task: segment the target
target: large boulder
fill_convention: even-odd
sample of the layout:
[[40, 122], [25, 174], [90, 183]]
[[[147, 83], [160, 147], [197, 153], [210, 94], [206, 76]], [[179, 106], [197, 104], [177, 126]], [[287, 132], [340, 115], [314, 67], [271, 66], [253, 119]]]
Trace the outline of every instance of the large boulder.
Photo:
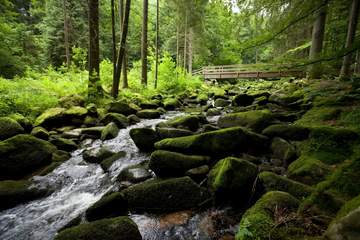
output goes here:
[[35, 126], [41, 126], [47, 128], [59, 127], [69, 125], [81, 125], [85, 118], [88, 112], [86, 108], [75, 106], [77, 107], [72, 107], [68, 109], [62, 108], [51, 108], [47, 110], [42, 114], [35, 120]]
[[44, 128], [39, 126], [34, 128], [33, 128], [31, 132], [31, 136], [32, 134], [33, 136], [44, 140], [48, 140], [50, 135], [48, 131]]
[[215, 100], [214, 105], [216, 107], [225, 107], [230, 105], [231, 103], [231, 101], [225, 99], [219, 98]]
[[178, 117], [175, 118], [158, 124], [158, 127], [170, 127], [184, 129], [192, 131], [196, 131], [200, 126], [200, 124], [207, 123], [206, 118], [202, 115], [187, 115]]
[[267, 137], [257, 134], [240, 127], [234, 127], [195, 135], [169, 139], [164, 139], [154, 144], [157, 149], [199, 155], [218, 156], [222, 157], [238, 153], [246, 152], [247, 153], [259, 154], [265, 150], [266, 150], [268, 141]]
[[360, 233], [360, 207], [358, 207], [350, 212], [345, 216], [336, 220], [335, 222], [331, 224], [328, 230], [326, 231], [324, 239], [327, 240], [355, 240], [359, 239]]
[[110, 105], [109, 112], [112, 112], [122, 114], [126, 116], [133, 114], [137, 114], [135, 113], [141, 109], [136, 105], [134, 104], [128, 104], [124, 102], [120, 101], [116, 101], [118, 102], [112, 102]]
[[117, 153], [111, 151], [107, 148], [106, 147], [102, 147], [100, 148], [96, 148], [88, 149], [83, 152], [83, 158], [86, 162], [93, 163], [100, 163], [104, 160], [111, 157]]
[[282, 165], [286, 166], [290, 163], [295, 159], [296, 159], [297, 154], [296, 149], [294, 146], [287, 141], [281, 138], [277, 137], [275, 137], [272, 141], [271, 146], [272, 154], [273, 152], [272, 157], [274, 159], [281, 160]]
[[240, 94], [236, 96], [235, 96], [233, 100], [233, 105], [236, 106], [245, 106], [243, 107], [251, 105], [254, 101], [256, 99], [252, 96], [247, 94]]
[[4, 181], [0, 181], [0, 211], [6, 209], [16, 206], [16, 205], [42, 197], [47, 194], [47, 190], [34, 187], [32, 187], [32, 183], [30, 181], [22, 180], [17, 181], [9, 180]]
[[101, 140], [107, 140], [115, 138], [118, 134], [119, 133], [119, 129], [115, 123], [111, 122], [102, 130], [101, 135]]
[[22, 178], [36, 170], [46, 165], [51, 163], [52, 153], [57, 150], [55, 146], [43, 140], [34, 137], [30, 135], [20, 134], [1, 142], [0, 143], [0, 179], [17, 179]]
[[71, 228], [66, 229], [62, 231], [55, 236], [55, 240], [118, 240], [143, 240], [137, 226], [132, 220], [127, 217], [118, 217], [116, 218], [110, 218], [82, 224]]
[[101, 123], [106, 124], [110, 124], [108, 123], [114, 122], [121, 130], [121, 128], [125, 128], [129, 126], [129, 119], [125, 116], [123, 114], [117, 113], [108, 113], [101, 119]]
[[74, 106], [79, 106], [84, 107], [85, 103], [85, 101], [84, 97], [75, 94], [75, 95], [66, 96], [59, 99], [59, 105], [64, 108], [70, 108]]
[[158, 141], [158, 137], [155, 131], [156, 130], [154, 130], [150, 128], [134, 128], [130, 130], [130, 136], [134, 142], [137, 147], [141, 150], [147, 152], [152, 151], [154, 148], [154, 143]]
[[155, 119], [160, 118], [161, 114], [162, 113], [158, 110], [150, 109], [146, 109], [144, 110], [139, 111], [135, 114], [140, 118], [147, 119]]
[[3, 140], [14, 136], [18, 134], [24, 133], [24, 128], [16, 121], [10, 118], [6, 117], [0, 117], [0, 140]]
[[18, 113], [15, 113], [8, 116], [8, 117], [14, 120], [20, 124], [24, 129], [27, 133], [31, 131], [33, 127], [33, 125], [31, 121], [26, 117]]
[[93, 138], [97, 139], [100, 138], [105, 127], [101, 126], [97, 127], [95, 127], [83, 128], [81, 130], [81, 134], [89, 138]]
[[246, 127], [254, 131], [259, 132], [260, 132], [270, 124], [273, 119], [272, 113], [268, 110], [254, 110], [252, 111], [233, 113], [227, 114], [219, 118], [218, 122], [218, 126], [222, 128], [225, 128], [239, 126]]
[[139, 183], [144, 181], [152, 177], [153, 176], [148, 169], [148, 168], [145, 163], [144, 165], [142, 162], [142, 164], [138, 164], [133, 166], [128, 167], [121, 171], [117, 178], [117, 181], [121, 182], [123, 181], [133, 183]]
[[160, 139], [173, 138], [186, 136], [193, 135], [194, 133], [188, 130], [175, 128], [170, 128], [164, 127], [166, 128], [157, 127], [156, 129], [156, 133], [157, 133]]
[[60, 137], [51, 137], [49, 141], [51, 143], [57, 147], [58, 149], [63, 150], [69, 152], [76, 150], [78, 147], [76, 143], [73, 140]]
[[208, 184], [211, 190], [215, 192], [217, 199], [221, 201], [232, 200], [239, 200], [246, 203], [249, 199], [252, 188], [258, 172], [257, 166], [256, 165], [245, 160], [240, 159], [232, 157], [228, 157], [219, 161], [211, 170], [208, 176]]
[[296, 125], [279, 124], [275, 124], [270, 126], [263, 130], [262, 134], [267, 136], [270, 137], [279, 137], [283, 138], [287, 140], [294, 140], [299, 141], [304, 140], [308, 138], [310, 132], [308, 128], [302, 126]]
[[115, 217], [123, 215], [127, 215], [127, 203], [122, 194], [118, 192], [117, 192], [107, 195], [103, 196], [100, 200], [95, 203], [89, 208], [86, 211], [86, 219], [89, 221], [93, 221], [104, 218], [108, 218]]
[[166, 180], [155, 180], [149, 181], [135, 185], [124, 190], [122, 192], [127, 200], [130, 211], [143, 212], [172, 212], [197, 207], [202, 203], [209, 198], [208, 193], [194, 182], [188, 177], [181, 178], [177, 178]]
[[154, 171], [157, 176], [162, 177], [171, 177], [184, 176], [186, 171], [190, 169], [198, 167], [209, 163], [210, 158], [206, 156], [201, 156], [187, 155], [179, 153], [172, 152], [160, 150], [156, 150], [158, 151], [153, 152], [151, 156], [149, 166], [152, 171]]
[[175, 98], [168, 98], [164, 100], [163, 104], [165, 109], [168, 110], [174, 110], [179, 107], [181, 106], [181, 105], [180, 101]]

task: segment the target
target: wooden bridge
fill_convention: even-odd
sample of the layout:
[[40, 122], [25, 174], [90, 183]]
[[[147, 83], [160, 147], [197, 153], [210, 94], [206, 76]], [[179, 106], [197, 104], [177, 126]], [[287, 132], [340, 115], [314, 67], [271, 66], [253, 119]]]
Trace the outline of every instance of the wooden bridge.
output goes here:
[[[300, 70], [289, 70], [283, 67], [284, 70], [279, 70], [283, 66], [277, 66], [265, 64], [259, 65], [244, 64], [240, 65], [231, 65], [211, 66], [207, 66], [193, 72], [193, 75], [199, 75], [206, 79], [226, 79], [249, 78], [253, 78], [257, 79], [262, 78], [268, 78], [291, 77], [304, 77], [305, 73]], [[278, 69], [274, 71], [273, 69]]]

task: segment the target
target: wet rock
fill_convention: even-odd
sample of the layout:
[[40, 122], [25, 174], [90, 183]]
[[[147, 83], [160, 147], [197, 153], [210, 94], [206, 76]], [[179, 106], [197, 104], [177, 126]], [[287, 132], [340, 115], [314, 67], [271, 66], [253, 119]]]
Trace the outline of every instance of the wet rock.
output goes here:
[[141, 110], [137, 105], [133, 104], [128, 104], [124, 102], [120, 101], [116, 101], [118, 102], [112, 102], [110, 105], [109, 112], [111, 112], [121, 114], [127, 116], [131, 115], [132, 114], [136, 114], [137, 111]]
[[360, 234], [360, 207], [357, 208], [353, 210], [345, 216], [341, 218], [336, 220], [335, 222], [331, 224], [328, 230], [326, 231], [324, 239], [327, 240], [356, 240], [359, 238]]
[[112, 139], [118, 136], [119, 130], [116, 124], [114, 123], [110, 123], [102, 130], [101, 135], [101, 139], [102, 141]]
[[36, 170], [46, 165], [51, 163], [52, 153], [57, 150], [55, 146], [43, 140], [34, 137], [30, 135], [20, 134], [1, 142], [0, 143], [0, 179], [17, 179], [22, 178]]
[[19, 204], [27, 202], [44, 196], [47, 194], [47, 190], [43, 189], [36, 188], [34, 185], [32, 188], [32, 184], [30, 181], [20, 180], [18, 181], [9, 180], [5, 181], [0, 181], [0, 211], [3, 210], [14, 207]]
[[113, 218], [98, 220], [93, 222], [81, 224], [75, 227], [69, 228], [62, 231], [55, 236], [55, 240], [92, 240], [141, 240], [142, 238], [136, 225], [132, 220], [127, 217], [116, 217], [118, 218]]
[[104, 171], [108, 171], [110, 167], [111, 167], [114, 162], [126, 156], [126, 152], [122, 151], [115, 153], [114, 154], [110, 156], [105, 158], [105, 159], [101, 161], [100, 165]]
[[85, 214], [88, 221], [93, 221], [105, 218], [110, 218], [124, 215], [123, 216], [127, 215], [127, 202], [122, 194], [118, 192], [116, 192], [104, 196], [98, 201], [89, 208], [87, 209]]
[[125, 181], [133, 183], [139, 183], [144, 181], [152, 177], [152, 175], [146, 167], [140, 164], [126, 168], [122, 171], [120, 173], [117, 178], [118, 181]]
[[59, 127], [69, 125], [81, 125], [87, 114], [87, 109], [86, 109], [82, 107], [72, 107], [68, 109], [62, 108], [51, 108], [47, 110], [42, 114], [35, 120], [35, 126], [41, 126], [47, 128]]
[[170, 212], [198, 207], [202, 203], [209, 198], [209, 194], [205, 190], [200, 187], [188, 177], [184, 177], [182, 178], [177, 178], [166, 180], [153, 180], [132, 186], [122, 191], [129, 205], [129, 210], [139, 212]]
[[308, 138], [310, 132], [308, 128], [301, 126], [296, 125], [276, 124], [277, 125], [272, 125], [263, 130], [262, 134], [267, 136], [270, 137], [280, 137], [289, 140], [295, 140], [299, 141], [304, 140]]
[[81, 136], [83, 129], [79, 128], [75, 129], [73, 129], [69, 131], [66, 131], [61, 134], [61, 137], [69, 139], [79, 139]]
[[115, 153], [111, 151], [107, 148], [106, 147], [102, 147], [100, 148], [96, 148], [85, 150], [83, 153], [83, 158], [86, 162], [93, 163], [99, 163], [108, 158], [114, 155]]
[[47, 140], [49, 139], [49, 133], [45, 128], [41, 127], [36, 127], [31, 131], [31, 135], [40, 139]]
[[271, 145], [272, 154], [272, 158], [282, 160], [280, 161], [284, 164], [281, 165], [287, 165], [297, 157], [297, 153], [295, 147], [291, 144], [285, 140], [277, 137], [273, 139]]
[[215, 100], [214, 105], [216, 107], [225, 107], [230, 105], [231, 103], [231, 101], [220, 98], [219, 98]]
[[104, 129], [105, 128], [101, 126], [99, 127], [95, 127], [85, 128], [81, 129], [81, 134], [84, 135], [88, 136], [92, 136], [92, 138], [96, 138], [97, 139], [101, 138], [101, 135]]
[[292, 180], [282, 176], [276, 174], [271, 172], [263, 172], [259, 174], [259, 183], [261, 187], [265, 192], [274, 191], [281, 191], [290, 193], [293, 196], [301, 200], [308, 196], [312, 193], [313, 189], [309, 186]]
[[209, 132], [213, 131], [220, 130], [220, 128], [211, 124], [207, 124], [203, 125], [203, 132]]
[[164, 139], [154, 144], [157, 149], [196, 155], [207, 155], [221, 157], [243, 152], [248, 153], [259, 154], [267, 149], [267, 145], [268, 141], [267, 137], [257, 134], [240, 127], [236, 127], [234, 128], [229, 128], [191, 136], [168, 139]]
[[200, 182], [204, 180], [205, 179], [207, 175], [210, 170], [209, 166], [208, 165], [204, 165], [199, 167], [191, 169], [190, 169], [187, 171], [186, 171], [185, 175], [188, 176], [196, 182]]
[[174, 98], [169, 98], [165, 99], [163, 103], [164, 105], [164, 109], [167, 110], [175, 110], [175, 109], [180, 107], [181, 105], [180, 101]]
[[222, 110], [217, 108], [211, 108], [207, 110], [206, 115], [209, 116], [217, 116], [222, 114]]
[[211, 190], [215, 192], [216, 198], [220, 201], [224, 201], [231, 200], [235, 201], [239, 200], [245, 203], [249, 199], [253, 185], [257, 175], [258, 170], [256, 165], [244, 160], [232, 157], [228, 157], [219, 161], [211, 170], [208, 176], [208, 184]]
[[134, 142], [137, 147], [142, 151], [148, 152], [153, 150], [154, 148], [154, 144], [157, 140], [158, 142], [158, 137], [155, 131], [155, 130], [148, 128], [135, 128], [130, 130], [130, 136]]
[[76, 150], [78, 147], [76, 143], [72, 140], [59, 137], [51, 137], [49, 141], [51, 143], [57, 147], [58, 149], [70, 152]]
[[235, 96], [233, 100], [233, 105], [236, 106], [247, 106], [252, 105], [253, 101], [254, 103], [255, 98], [253, 96], [246, 94], [240, 94], [236, 96]]
[[20, 124], [22, 126], [26, 133], [28, 133], [32, 131], [33, 125], [31, 121], [26, 117], [18, 113], [14, 113], [16, 114], [12, 114], [9, 116], [8, 117], [14, 120]]
[[129, 126], [129, 121], [127, 117], [122, 114], [116, 113], [108, 113], [101, 119], [101, 123], [105, 124], [105, 125], [110, 123], [113, 122], [117, 125], [119, 129], [125, 128]]
[[0, 117], [0, 140], [4, 140], [8, 138], [12, 137], [18, 134], [24, 133], [24, 128], [16, 121], [10, 118], [6, 117]]
[[157, 110], [149, 109], [145, 109], [147, 110], [142, 110], [137, 112], [136, 114], [139, 118], [148, 119], [155, 119], [160, 118], [161, 114], [161, 112]]
[[192, 131], [196, 131], [200, 126], [202, 124], [207, 123], [207, 122], [206, 118], [202, 115], [198, 114], [200, 115], [189, 115], [177, 117], [173, 119], [158, 124], [158, 127], [170, 127], [183, 129]]
[[71, 158], [71, 154], [65, 151], [61, 150], [55, 150], [57, 151], [53, 152], [52, 158], [52, 162], [63, 162], [69, 160]]
[[241, 112], [237, 113], [233, 113], [227, 114], [219, 118], [218, 122], [218, 126], [222, 128], [225, 128], [239, 126], [246, 127], [256, 132], [260, 132], [270, 124], [273, 119], [273, 117], [270, 111], [268, 110], [255, 110], [253, 111]]
[[141, 120], [139, 117], [134, 114], [130, 115], [129, 114], [128, 119], [130, 124], [135, 124], [140, 122]]
[[87, 127], [93, 127], [98, 125], [99, 121], [97, 117], [90, 116], [86, 116], [86, 118], [84, 120], [83, 124]]
[[87, 105], [86, 108], [88, 111], [88, 115], [92, 116], [93, 117], [97, 117], [98, 115], [97, 106], [93, 103], [91, 103]]
[[159, 101], [153, 100], [154, 101], [149, 101], [141, 102], [139, 106], [140, 106], [141, 109], [156, 109], [160, 106]]
[[152, 171], [154, 171], [157, 176], [162, 177], [173, 177], [184, 176], [186, 171], [190, 169], [198, 167], [205, 164], [209, 163], [210, 158], [206, 156], [187, 155], [179, 153], [160, 150], [156, 150], [158, 151], [153, 152], [151, 156], [149, 166]]
[[194, 134], [194, 133], [188, 130], [183, 129], [171, 128], [162, 128], [158, 127], [157, 129], [156, 127], [156, 132], [158, 135], [160, 139], [173, 138], [185, 136], [189, 136]]

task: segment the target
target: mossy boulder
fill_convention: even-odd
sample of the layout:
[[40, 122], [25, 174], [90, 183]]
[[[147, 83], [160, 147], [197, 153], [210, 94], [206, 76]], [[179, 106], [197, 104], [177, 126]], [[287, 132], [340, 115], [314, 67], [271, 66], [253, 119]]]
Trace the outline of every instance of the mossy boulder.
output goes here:
[[86, 108], [88, 111], [88, 115], [94, 117], [98, 117], [99, 114], [98, 113], [97, 106], [93, 103], [91, 103], [87, 105]]
[[281, 176], [271, 172], [268, 172], [264, 171], [266, 172], [261, 172], [259, 175], [259, 182], [260, 186], [265, 192], [276, 191], [281, 191], [290, 193], [292, 195], [300, 200], [310, 195], [313, 190], [310, 186], [301, 183], [287, 178], [288, 177]]
[[50, 135], [48, 131], [45, 128], [41, 127], [38, 126], [38, 127], [33, 128], [31, 132], [31, 135], [40, 139], [47, 140], [49, 139], [49, 135]]
[[55, 240], [118, 240], [141, 240], [142, 238], [136, 224], [132, 220], [127, 217], [118, 217], [116, 218], [112, 218], [104, 219], [88, 223], [81, 224], [77, 226], [63, 230], [55, 236]]
[[85, 103], [85, 98], [79, 95], [69, 95], [71, 96], [67, 96], [60, 98], [59, 103], [60, 106], [64, 108], [70, 108], [74, 106], [77, 106], [84, 107]]
[[270, 124], [273, 119], [272, 113], [268, 110], [255, 110], [251, 111], [227, 114], [219, 118], [218, 122], [218, 126], [222, 128], [225, 128], [239, 126], [246, 127], [252, 130], [257, 132], [261, 132], [264, 129]]
[[210, 158], [206, 156], [187, 155], [179, 153], [160, 150], [156, 150], [158, 151], [153, 152], [150, 159], [149, 167], [157, 176], [162, 177], [171, 177], [184, 176], [186, 171], [190, 169], [198, 167], [205, 164], [209, 163]]
[[146, 109], [144, 110], [139, 111], [135, 114], [140, 118], [147, 119], [155, 119], [160, 118], [161, 114], [162, 113], [158, 110], [150, 109]]
[[93, 163], [99, 163], [108, 158], [109, 158], [115, 154], [117, 153], [111, 151], [107, 148], [106, 147], [102, 147], [100, 148], [96, 148], [88, 149], [83, 152], [83, 158], [86, 162]]
[[296, 158], [297, 154], [295, 146], [294, 146], [287, 141], [281, 138], [277, 137], [275, 137], [272, 141], [271, 146], [272, 154], [272, 158], [280, 160], [283, 164], [281, 165], [287, 165]]
[[1, 142], [0, 143], [0, 179], [17, 179], [22, 178], [36, 170], [46, 165], [51, 163], [52, 153], [57, 150], [55, 146], [43, 140], [34, 137], [30, 135], [20, 134]]
[[222, 110], [217, 108], [209, 108], [206, 113], [207, 116], [217, 116], [222, 114]]
[[101, 138], [102, 133], [105, 127], [101, 126], [99, 126], [97, 127], [82, 128], [81, 130], [81, 134], [89, 138], [94, 138], [96, 139]]
[[129, 122], [131, 125], [134, 124], [139, 123], [141, 120], [139, 117], [134, 114], [133, 114], [131, 115], [130, 115], [127, 117], [129, 121]]
[[156, 130], [157, 135], [158, 133], [159, 139], [173, 138], [187, 136], [193, 135], [194, 133], [188, 130], [175, 128], [165, 128], [157, 127]]
[[76, 150], [78, 147], [76, 143], [73, 140], [60, 137], [51, 137], [49, 141], [51, 143], [57, 147], [58, 149], [70, 152]]
[[143, 109], [158, 109], [156, 108], [160, 107], [160, 101], [158, 100], [153, 100], [149, 101], [142, 101], [139, 105], [140, 108]]
[[236, 106], [248, 106], [252, 104], [254, 102], [255, 98], [253, 96], [246, 94], [240, 94], [236, 96], [235, 96], [233, 100], [233, 105]]
[[118, 113], [123, 115], [128, 116], [132, 114], [136, 114], [137, 111], [142, 110], [136, 105], [131, 103], [129, 104], [122, 101], [116, 101], [118, 102], [113, 102], [111, 103], [109, 108], [109, 112]]
[[304, 97], [304, 95], [300, 92], [297, 93], [290, 94], [280, 93], [275, 93], [269, 96], [269, 102], [275, 103], [280, 105], [283, 106], [290, 106], [295, 104], [296, 103], [301, 104]]
[[158, 124], [158, 127], [170, 127], [184, 129], [192, 131], [196, 131], [200, 126], [202, 124], [207, 123], [206, 119], [203, 115], [197, 114], [199, 115], [188, 115], [177, 117], [176, 117], [173, 119]]
[[275, 137], [279, 137], [283, 138], [287, 140], [294, 140], [299, 141], [307, 139], [309, 136], [310, 130], [306, 127], [295, 125], [280, 124], [276, 124], [270, 126], [263, 130], [262, 134], [272, 138]]
[[130, 130], [130, 136], [134, 142], [137, 147], [142, 151], [148, 152], [153, 150], [154, 148], [154, 143], [158, 141], [158, 136], [154, 129], [148, 128], [134, 128]]
[[106, 127], [102, 130], [101, 135], [101, 140], [107, 140], [115, 138], [118, 134], [119, 133], [119, 129], [115, 123], [112, 122], [105, 126]]
[[0, 211], [6, 209], [13, 207], [19, 204], [27, 202], [45, 196], [48, 190], [32, 187], [32, 183], [30, 181], [20, 180], [18, 181], [8, 180], [6, 181], [0, 181]]
[[98, 220], [104, 218], [110, 218], [119, 216], [123, 215], [127, 215], [127, 202], [124, 198], [122, 194], [118, 192], [117, 192], [107, 195], [103, 196], [100, 200], [95, 203], [89, 208], [86, 211], [86, 219], [89, 221], [93, 221]]
[[127, 199], [130, 211], [143, 212], [171, 212], [189, 209], [197, 207], [210, 197], [208, 193], [194, 182], [188, 177], [183, 177], [181, 178], [177, 178], [165, 180], [153, 180], [138, 184], [123, 190], [124, 197]]
[[[248, 209], [242, 217], [240, 224], [238, 233], [236, 235], [235, 240], [248, 240], [259, 239], [263, 240], [268, 239], [287, 239], [281, 237], [284, 233], [284, 232], [288, 231], [287, 226], [277, 226], [276, 230], [274, 228], [277, 224], [274, 219], [274, 214], [276, 210], [282, 211], [282, 217], [284, 217], [297, 209], [299, 202], [297, 199], [288, 193], [279, 191], [272, 191], [263, 195], [252, 207]], [[291, 237], [295, 236], [290, 235]]]
[[250, 193], [258, 172], [257, 166], [256, 165], [245, 160], [240, 159], [232, 157], [228, 157], [221, 160], [210, 170], [208, 177], [208, 184], [211, 190], [216, 193], [216, 197], [221, 201], [232, 200], [240, 200], [243, 202], [247, 202], [249, 199]]
[[202, 166], [190, 169], [187, 171], [186, 171], [185, 175], [188, 176], [196, 182], [201, 182], [206, 178], [208, 173], [209, 173], [210, 169], [208, 165], [202, 165]]
[[25, 132], [29, 133], [32, 130], [33, 126], [33, 125], [30, 119], [18, 113], [15, 113], [8, 116], [8, 117], [16, 121], [17, 122], [24, 128]]
[[106, 124], [106, 125], [112, 122], [113, 122], [118, 126], [116, 127], [121, 128], [119, 129], [125, 128], [129, 126], [129, 119], [125, 116], [123, 114], [117, 113], [108, 113], [101, 119], [101, 123]]
[[258, 154], [266, 150], [268, 141], [267, 137], [257, 134], [240, 127], [234, 127], [195, 135], [169, 139], [164, 139], [154, 144], [157, 149], [196, 155], [221, 156], [220, 157], [244, 152]]
[[87, 114], [87, 109], [82, 107], [76, 107], [76, 106], [68, 109], [62, 108], [51, 108], [47, 110], [42, 114], [35, 120], [35, 126], [41, 126], [47, 128], [59, 127], [69, 125], [81, 125], [83, 122]]
[[169, 110], [174, 110], [179, 107], [181, 106], [181, 105], [180, 101], [175, 98], [168, 98], [163, 101], [164, 109]]
[[231, 101], [225, 99], [219, 98], [215, 100], [214, 105], [216, 107], [225, 107], [230, 105], [231, 103]]
[[144, 181], [152, 177], [152, 175], [148, 169], [140, 164], [137, 165], [128, 167], [121, 171], [117, 178], [117, 180], [121, 182], [124, 181], [132, 183], [139, 183]]
[[100, 165], [104, 171], [108, 171], [114, 162], [126, 156], [126, 152], [122, 151], [115, 153], [111, 155], [109, 153], [109, 157], [107, 157], [103, 160], [100, 163]]
[[63, 162], [69, 160], [71, 158], [71, 154], [65, 151], [61, 150], [55, 150], [57, 151], [53, 152], [52, 158], [52, 162]]
[[8, 138], [12, 137], [18, 134], [24, 133], [24, 128], [16, 121], [10, 118], [6, 117], [0, 117], [0, 140], [4, 140]]

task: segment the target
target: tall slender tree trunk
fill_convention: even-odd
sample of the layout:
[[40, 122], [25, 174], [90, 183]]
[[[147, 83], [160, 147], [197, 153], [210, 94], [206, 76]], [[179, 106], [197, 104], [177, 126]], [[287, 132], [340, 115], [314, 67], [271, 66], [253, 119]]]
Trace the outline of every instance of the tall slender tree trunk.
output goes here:
[[158, 80], [158, 74], [159, 56], [159, 0], [157, 0], [156, 3], [156, 53], [155, 70], [155, 81], [154, 86], [155, 90], [157, 88]]
[[141, 49], [142, 69], [142, 74], [141, 83], [145, 86], [147, 86], [147, 45], [148, 25], [148, 0], [143, 0], [143, 14], [142, 33], [142, 42]]
[[[346, 41], [345, 48], [351, 48], [353, 44], [355, 37], [356, 30], [358, 21], [359, 11], [360, 1], [358, 0], [353, 0], [352, 3], [349, 16], [349, 21], [348, 26], [347, 37]], [[352, 54], [350, 53], [344, 57], [340, 75], [341, 80], [342, 79], [350, 79], [351, 77], [351, 70]]]
[[[310, 50], [310, 57], [309, 55], [310, 60], [313, 60], [321, 56], [322, 51], [323, 47], [323, 43], [325, 30], [326, 17], [327, 13], [327, 8], [325, 5], [324, 7], [320, 9], [317, 17], [314, 23], [312, 35], [312, 44]], [[311, 79], [316, 79], [321, 78], [322, 72], [321, 63], [315, 63], [317, 64], [312, 64], [309, 68], [309, 73], [308, 78]]]
[[191, 75], [192, 71], [193, 57], [193, 30], [190, 26], [189, 32], [188, 47], [188, 71]]
[[116, 75], [115, 70], [116, 72], [116, 60], [117, 56], [116, 49], [116, 42], [115, 25], [115, 7], [114, 0], [111, 0], [111, 12], [112, 30], [112, 51], [113, 69], [113, 81]]
[[176, 41], [177, 41], [176, 44], [176, 66], [178, 67], [180, 62], [179, 51], [180, 53], [179, 48], [179, 26], [177, 26], [177, 30], [176, 37], [177, 38]]
[[187, 22], [188, 18], [187, 11], [185, 13], [185, 17], [184, 34], [184, 47], [183, 62], [184, 60], [183, 65], [183, 67], [186, 72], [187, 67], [186, 69], [187, 61]]
[[70, 49], [69, 36], [69, 21], [67, 5], [66, 0], [63, 0], [64, 18], [64, 41], [66, 57], [66, 66], [69, 67], [70, 67], [71, 61]]
[[120, 46], [117, 57], [116, 71], [116, 75], [114, 79], [113, 78], [112, 95], [116, 99], [118, 95], [119, 85], [121, 74], [121, 66], [123, 66], [123, 62], [125, 51], [126, 42], [128, 30], [129, 18], [130, 12], [131, 0], [126, 0], [125, 7], [124, 17], [123, 22], [123, 29], [122, 27]]
[[125, 89], [129, 87], [128, 85], [128, 81], [127, 66], [128, 59], [127, 58], [127, 53], [126, 49], [125, 49], [123, 61], [123, 83], [122, 88]]
[[99, 65], [100, 62], [99, 57], [99, 4], [98, 0], [88, 0], [89, 14], [89, 74], [88, 93], [88, 97], [92, 100], [102, 93], [101, 91], [101, 87], [99, 83], [100, 78], [99, 73], [100, 68]]
[[[126, 47], [125, 45], [125, 50], [123, 60], [123, 64], [122, 68], [123, 76], [122, 88], [124, 89], [128, 88], [127, 68], [127, 54]], [[124, 12], [124, 0], [120, 0], [119, 3], [119, 10], [120, 26], [121, 32], [123, 28]]]

